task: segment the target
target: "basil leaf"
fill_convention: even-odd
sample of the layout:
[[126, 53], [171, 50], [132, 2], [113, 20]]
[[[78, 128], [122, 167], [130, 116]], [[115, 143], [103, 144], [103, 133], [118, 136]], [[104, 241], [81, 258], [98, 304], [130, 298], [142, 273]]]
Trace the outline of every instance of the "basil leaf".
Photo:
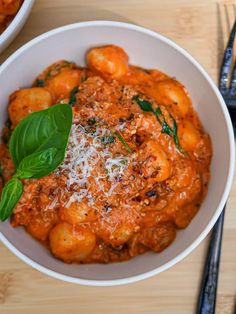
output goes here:
[[23, 183], [17, 178], [39, 178], [47, 175], [51, 172], [62, 162], [64, 158], [72, 122], [72, 110], [70, 106], [65, 104], [56, 105], [48, 109], [32, 113], [21, 121], [14, 130], [11, 138], [9, 147], [11, 158], [12, 158], [16, 169], [16, 173], [8, 183], [3, 187], [0, 205], [0, 220], [5, 221], [11, 214], [13, 209], [23, 193]]
[[135, 95], [133, 98], [133, 100], [135, 100], [141, 109], [146, 112], [153, 112], [152, 104], [149, 101], [140, 99], [139, 96], [140, 95]]
[[76, 102], [76, 94], [77, 94], [79, 90], [78, 86], [74, 87], [70, 93], [69, 105], [73, 106]]
[[16, 204], [20, 198], [23, 192], [23, 186], [22, 182], [15, 177], [11, 178], [4, 187], [2, 191], [2, 193], [0, 203], [0, 221], [4, 221], [8, 218], [9, 218]]
[[30, 178], [40, 178], [49, 174], [50, 173], [48, 169], [50, 169], [53, 167], [56, 154], [57, 154], [58, 149], [56, 148], [49, 148], [42, 151], [34, 153], [24, 158], [20, 163], [16, 173], [16, 176], [21, 179]]
[[21, 120], [14, 130], [10, 140], [9, 148], [11, 157], [14, 163], [16, 169], [17, 169], [22, 159], [34, 153], [50, 148], [57, 148], [57, 153], [54, 159], [54, 165], [49, 167], [48, 168], [48, 172], [52, 171], [63, 161], [65, 153], [72, 122], [72, 108], [67, 104], [61, 104], [52, 106], [48, 109], [32, 113], [25, 118]]

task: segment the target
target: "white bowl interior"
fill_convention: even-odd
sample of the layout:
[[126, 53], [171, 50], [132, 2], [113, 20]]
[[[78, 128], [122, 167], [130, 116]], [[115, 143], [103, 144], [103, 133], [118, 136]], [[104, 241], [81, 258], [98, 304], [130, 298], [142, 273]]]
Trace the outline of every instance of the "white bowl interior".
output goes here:
[[46, 67], [57, 60], [62, 59], [72, 60], [81, 65], [85, 64], [86, 51], [92, 47], [113, 43], [124, 48], [130, 57], [130, 63], [148, 68], [155, 68], [175, 77], [185, 85], [191, 96], [194, 105], [206, 130], [210, 135], [212, 140], [214, 153], [211, 166], [211, 179], [208, 194], [198, 213], [186, 230], [179, 231], [175, 242], [168, 248], [160, 254], [149, 253], [135, 258], [127, 262], [104, 265], [67, 265], [56, 259], [42, 246], [28, 235], [22, 228], [12, 229], [8, 222], [0, 224], [1, 237], [4, 243], [13, 250], [19, 256], [35, 267], [45, 272], [65, 280], [81, 283], [98, 285], [124, 283], [147, 277], [159, 272], [175, 263], [188, 253], [202, 240], [218, 217], [228, 194], [232, 179], [234, 159], [233, 146], [233, 136], [229, 117], [225, 109], [224, 104], [218, 92], [205, 73], [189, 55], [174, 44], [159, 35], [135, 26], [120, 23], [108, 22], [88, 22], [65, 27], [45, 35], [22, 48], [12, 57], [7, 62], [0, 70], [0, 129], [2, 128], [7, 116], [6, 109], [9, 94], [19, 88], [30, 86], [34, 78]]

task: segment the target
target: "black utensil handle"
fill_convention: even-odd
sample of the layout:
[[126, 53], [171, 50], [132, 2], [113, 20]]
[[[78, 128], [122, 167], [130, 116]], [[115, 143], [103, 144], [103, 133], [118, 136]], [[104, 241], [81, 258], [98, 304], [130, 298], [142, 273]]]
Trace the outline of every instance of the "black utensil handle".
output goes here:
[[231, 95], [227, 96], [228, 95], [224, 96], [224, 99], [227, 105], [227, 108], [230, 110], [236, 110], [236, 99], [235, 96], [236, 98], [235, 94], [233, 99], [232, 95], [231, 97], [229, 96]]
[[210, 242], [210, 245], [204, 271], [202, 280], [202, 284], [200, 292], [198, 305], [197, 314], [214, 314], [215, 312], [216, 299], [217, 289], [218, 275], [219, 271], [220, 257], [222, 239], [224, 218], [225, 206], [213, 229]]

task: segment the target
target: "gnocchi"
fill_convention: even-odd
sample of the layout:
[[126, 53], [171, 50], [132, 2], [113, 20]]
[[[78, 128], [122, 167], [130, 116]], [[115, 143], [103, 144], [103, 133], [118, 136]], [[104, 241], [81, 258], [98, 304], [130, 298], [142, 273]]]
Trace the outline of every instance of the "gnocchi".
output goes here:
[[80, 227], [74, 227], [69, 224], [64, 222], [57, 225], [51, 230], [49, 239], [50, 241], [50, 246], [53, 254], [59, 258], [67, 262], [70, 262], [74, 261], [81, 262], [86, 259], [93, 250], [95, 246], [96, 242], [96, 238], [94, 234], [90, 230]]
[[112, 46], [108, 46], [100, 48], [94, 48], [89, 51], [87, 55], [88, 66], [92, 69], [96, 71], [103, 76], [112, 78], [117, 79], [121, 77], [127, 73], [128, 71], [128, 57], [124, 50], [119, 47], [111, 45]]
[[10, 100], [8, 108], [9, 118], [10, 116], [11, 121], [14, 126], [18, 124], [22, 119], [31, 113], [37, 111], [49, 108], [52, 104], [52, 99], [51, 95], [48, 91], [43, 88], [37, 87], [33, 87], [35, 88], [25, 89], [19, 90], [15, 92], [10, 96]]

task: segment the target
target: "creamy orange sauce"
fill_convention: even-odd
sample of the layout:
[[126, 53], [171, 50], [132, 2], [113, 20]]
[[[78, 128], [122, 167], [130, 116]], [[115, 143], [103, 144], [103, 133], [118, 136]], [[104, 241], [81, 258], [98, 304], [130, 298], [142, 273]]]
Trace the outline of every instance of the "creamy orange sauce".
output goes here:
[[[66, 61], [59, 61], [47, 68], [35, 81], [33, 87], [15, 92], [10, 96], [8, 109], [12, 130], [19, 121], [31, 112], [47, 108], [57, 103], [67, 103], [72, 100], [74, 118], [65, 160], [54, 172], [45, 178], [24, 180], [24, 192], [11, 217], [12, 227], [24, 226], [29, 233], [48, 247], [54, 256], [66, 262], [89, 263], [104, 263], [127, 260], [146, 251], [160, 252], [174, 241], [177, 229], [187, 227], [198, 210], [207, 190], [209, 178], [209, 169], [212, 152], [210, 139], [203, 129], [186, 90], [178, 81], [157, 70], [147, 70], [129, 65], [127, 55], [120, 47], [112, 46], [91, 49], [87, 55], [88, 67], [82, 68]], [[154, 109], [160, 108], [167, 122], [171, 124], [173, 117], [177, 124], [179, 142], [185, 153], [180, 152], [171, 136], [162, 132], [162, 127], [153, 113], [143, 111], [134, 99], [137, 95], [151, 103]], [[7, 139], [0, 149], [1, 166], [5, 182], [10, 178], [14, 170], [8, 153]], [[131, 151], [116, 137], [117, 133], [123, 138]], [[2, 134], [7, 138], [9, 130], [6, 126]]]

